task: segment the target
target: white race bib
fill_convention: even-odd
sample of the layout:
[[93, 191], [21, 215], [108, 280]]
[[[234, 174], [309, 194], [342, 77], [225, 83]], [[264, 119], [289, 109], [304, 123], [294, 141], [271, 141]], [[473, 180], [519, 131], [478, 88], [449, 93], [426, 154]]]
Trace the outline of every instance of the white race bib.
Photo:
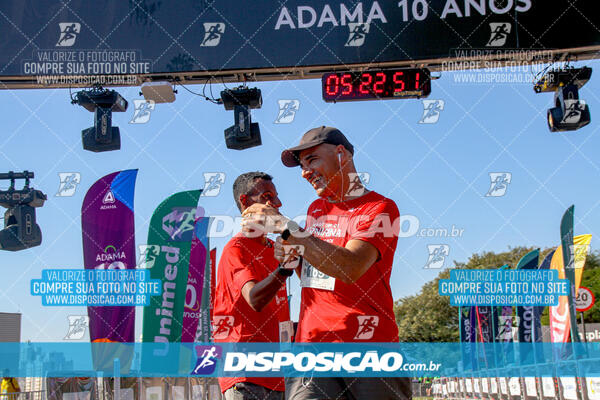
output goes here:
[[310, 288], [328, 290], [333, 291], [335, 286], [335, 278], [329, 276], [320, 271], [315, 268], [304, 259], [303, 262], [301, 274], [301, 287], [306, 287]]
[[293, 335], [293, 325], [292, 321], [287, 321], [279, 322], [279, 341], [283, 343], [290, 342]]

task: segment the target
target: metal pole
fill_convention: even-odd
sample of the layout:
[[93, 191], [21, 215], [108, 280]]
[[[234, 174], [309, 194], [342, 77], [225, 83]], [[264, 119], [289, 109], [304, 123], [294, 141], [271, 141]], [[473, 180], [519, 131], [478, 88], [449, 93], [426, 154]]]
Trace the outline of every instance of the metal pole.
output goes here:
[[580, 313], [582, 326], [583, 332], [583, 342], [587, 342], [587, 337], [585, 324], [584, 319], [584, 312], [582, 312]]
[[113, 400], [121, 400], [120, 391], [120, 362], [118, 358], [114, 359], [114, 395]]

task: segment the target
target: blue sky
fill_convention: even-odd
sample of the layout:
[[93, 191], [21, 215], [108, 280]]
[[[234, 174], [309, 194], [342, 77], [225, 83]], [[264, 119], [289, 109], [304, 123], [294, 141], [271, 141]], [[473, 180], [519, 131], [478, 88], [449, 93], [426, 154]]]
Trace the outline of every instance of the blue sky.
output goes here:
[[[404, 237], [399, 239], [391, 281], [394, 299], [415, 293], [440, 270], [423, 268], [428, 260], [428, 245], [447, 244], [450, 251], [443, 268], [451, 266], [453, 260], [466, 261], [471, 254], [484, 251], [504, 251], [510, 246], [556, 246], [559, 242], [559, 221], [566, 208], [575, 203], [575, 234], [595, 233], [600, 224], [598, 179], [600, 175], [598, 124], [594, 121], [600, 111], [600, 81], [594, 77], [579, 93], [591, 107], [592, 123], [578, 132], [550, 133], [546, 124], [546, 110], [553, 105], [552, 93], [536, 94], [532, 91], [531, 73], [520, 70], [513, 73], [527, 78], [526, 83], [457, 83], [457, 77], [481, 72], [445, 72], [433, 84], [430, 99], [442, 99], [445, 105], [436, 124], [419, 124], [423, 111], [422, 100], [391, 100], [329, 104], [322, 101], [320, 80], [266, 82], [255, 84], [262, 90], [263, 108], [252, 111], [253, 120], [260, 123], [263, 146], [241, 151], [227, 150], [222, 131], [233, 123], [233, 113], [179, 88], [175, 103], [157, 105], [147, 124], [129, 124], [140, 87], [117, 89], [131, 104], [127, 112], [113, 114], [113, 123], [120, 128], [122, 145], [119, 151], [96, 154], [82, 150], [80, 132], [93, 124], [93, 114], [70, 103], [68, 89], [0, 91], [4, 114], [3, 133], [0, 137], [0, 172], [34, 170], [33, 186], [49, 195], [45, 206], [37, 211], [37, 220], [43, 232], [42, 246], [14, 253], [1, 251], [0, 312], [23, 312], [22, 341], [61, 341], [68, 330], [67, 315], [86, 314], [84, 307], [42, 307], [40, 298], [29, 295], [29, 280], [40, 277], [42, 268], [81, 268], [83, 264], [80, 211], [85, 192], [98, 178], [118, 170], [139, 168], [135, 192], [136, 244], [146, 244], [149, 220], [157, 204], [176, 191], [198, 189], [204, 186], [203, 172], [225, 172], [227, 181], [216, 198], [203, 198], [201, 203], [211, 214], [237, 216], [231, 187], [235, 177], [246, 171], [261, 170], [272, 174], [283, 204], [282, 213], [291, 216], [301, 215], [316, 197], [311, 186], [301, 178], [299, 168], [285, 168], [280, 161], [281, 150], [297, 143], [304, 132], [318, 125], [337, 126], [355, 146], [355, 163], [359, 171], [371, 174], [368, 187], [396, 201], [401, 214], [415, 216], [421, 228], [464, 229], [461, 237]], [[82, 180], [73, 197], [56, 197], [60, 172], [79, 172]], [[490, 172], [511, 172], [513, 178], [503, 197], [484, 197], [490, 187]], [[301, 104], [292, 123], [275, 125], [279, 99], [297, 99]], [[297, 318], [299, 291], [295, 276], [291, 285], [293, 317]], [[218, 238], [210, 242], [220, 252], [228, 238]], [[223, 85], [212, 85], [215, 96]], [[137, 314], [138, 335], [141, 324], [141, 313]], [[597, 238], [593, 237], [592, 250], [597, 248]], [[587, 66], [598, 67], [598, 62], [587, 62]], [[2, 181], [0, 188], [7, 189], [8, 181]], [[511, 70], [496, 71], [506, 76]], [[189, 88], [201, 92], [201, 85]]]

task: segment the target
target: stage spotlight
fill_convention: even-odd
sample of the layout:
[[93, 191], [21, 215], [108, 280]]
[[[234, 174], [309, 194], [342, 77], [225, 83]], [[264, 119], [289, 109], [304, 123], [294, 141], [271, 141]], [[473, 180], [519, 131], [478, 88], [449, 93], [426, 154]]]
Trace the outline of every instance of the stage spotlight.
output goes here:
[[547, 111], [547, 121], [551, 132], [576, 130], [584, 126], [589, 124], [591, 120], [589, 108], [585, 101], [579, 98], [578, 90], [589, 81], [592, 71], [588, 66], [581, 68], [571, 68], [557, 69], [549, 72], [534, 85], [534, 91], [537, 93], [554, 91], [555, 106]]
[[120, 136], [119, 127], [112, 127], [112, 112], [123, 112], [127, 110], [128, 102], [114, 90], [103, 89], [101, 86], [97, 86], [92, 89], [78, 92], [72, 102], [73, 104], [77, 104], [94, 113], [94, 127], [82, 130], [82, 143], [85, 150], [96, 152], [100, 152], [116, 150], [120, 149]]
[[[22, 173], [11, 172], [0, 174], [0, 179], [10, 179], [11, 183], [8, 190], [0, 190], [0, 206], [7, 208], [4, 217], [4, 229], [0, 230], [0, 249], [12, 251], [16, 251], [40, 245], [42, 240], [42, 236], [40, 228], [36, 221], [35, 207], [42, 207], [47, 197], [44, 193], [29, 187], [29, 180], [35, 176], [33, 172], [25, 171]], [[25, 184], [22, 190], [15, 190], [15, 179], [25, 179]]]
[[234, 110], [234, 118], [235, 124], [224, 131], [226, 144], [226, 147], [230, 149], [241, 150], [261, 145], [262, 144], [259, 127], [258, 123], [252, 123], [249, 109], [259, 109], [262, 105], [262, 98], [260, 89], [241, 86], [233, 89], [228, 89], [221, 92], [221, 98], [226, 110]]

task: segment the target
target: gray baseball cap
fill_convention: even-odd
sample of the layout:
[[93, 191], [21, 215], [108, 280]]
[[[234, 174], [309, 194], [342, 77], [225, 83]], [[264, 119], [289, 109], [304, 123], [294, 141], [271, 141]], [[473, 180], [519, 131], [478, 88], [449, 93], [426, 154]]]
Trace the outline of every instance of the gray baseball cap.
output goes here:
[[324, 143], [336, 145], [343, 145], [352, 154], [354, 154], [354, 149], [352, 145], [341, 131], [336, 128], [332, 127], [321, 126], [321, 127], [311, 129], [303, 135], [298, 146], [297, 146], [284, 150], [281, 155], [281, 159], [283, 164], [288, 167], [300, 166], [299, 155], [300, 151], [311, 148]]

